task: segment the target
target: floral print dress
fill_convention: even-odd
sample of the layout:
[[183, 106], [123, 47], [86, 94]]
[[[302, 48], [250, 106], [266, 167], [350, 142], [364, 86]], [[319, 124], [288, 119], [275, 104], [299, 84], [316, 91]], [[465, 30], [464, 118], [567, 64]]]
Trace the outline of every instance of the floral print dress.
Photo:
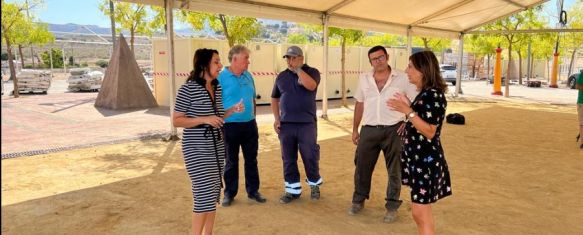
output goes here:
[[422, 120], [432, 125], [437, 125], [435, 136], [430, 140], [417, 131], [411, 122], [407, 122], [405, 132], [405, 139], [401, 158], [402, 174], [402, 184], [407, 185], [411, 187], [411, 201], [415, 203], [424, 204], [429, 204], [452, 194], [450, 176], [440, 139], [441, 131], [447, 105], [447, 102], [444, 94], [434, 89], [425, 89], [420, 92], [410, 106]]

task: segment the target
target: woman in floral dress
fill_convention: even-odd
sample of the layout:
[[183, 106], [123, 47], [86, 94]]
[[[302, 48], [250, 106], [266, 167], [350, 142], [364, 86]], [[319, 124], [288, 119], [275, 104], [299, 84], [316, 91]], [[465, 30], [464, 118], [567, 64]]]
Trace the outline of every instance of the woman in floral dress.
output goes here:
[[435, 234], [434, 222], [431, 208], [431, 204], [442, 198], [452, 195], [450, 177], [440, 138], [441, 131], [447, 105], [445, 94], [447, 86], [441, 75], [437, 59], [431, 50], [411, 54], [406, 72], [411, 83], [415, 85], [420, 92], [411, 103], [408, 98], [402, 94], [397, 94], [386, 103], [389, 107], [406, 115], [408, 121], [405, 128], [403, 152], [401, 157], [402, 179], [402, 184], [410, 186], [411, 190], [412, 211], [413, 217], [417, 225], [419, 234]]

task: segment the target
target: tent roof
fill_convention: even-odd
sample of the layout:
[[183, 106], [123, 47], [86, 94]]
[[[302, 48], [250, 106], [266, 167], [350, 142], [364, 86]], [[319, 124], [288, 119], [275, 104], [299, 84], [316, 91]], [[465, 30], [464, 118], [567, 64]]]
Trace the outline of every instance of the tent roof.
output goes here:
[[[321, 24], [324, 13], [329, 16], [329, 26], [366, 30], [405, 35], [410, 27], [413, 35], [456, 38], [460, 32], [467, 32], [498, 19], [540, 4], [549, 0], [442, 0], [436, 1], [430, 0], [290, 0], [175, 0], [174, 7], [197, 11], [282, 20], [306, 23]], [[122, 0], [122, 1], [153, 5], [164, 6], [164, 0]]]

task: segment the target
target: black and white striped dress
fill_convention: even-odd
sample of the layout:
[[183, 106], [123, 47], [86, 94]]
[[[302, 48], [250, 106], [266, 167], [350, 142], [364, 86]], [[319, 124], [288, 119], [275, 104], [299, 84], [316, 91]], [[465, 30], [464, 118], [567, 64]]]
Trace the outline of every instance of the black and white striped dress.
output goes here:
[[[186, 169], [191, 180], [194, 201], [193, 212], [199, 213], [212, 211], [216, 211], [216, 205], [219, 201], [222, 183], [221, 182], [225, 161], [225, 147], [222, 137], [221, 129], [212, 127], [208, 125], [200, 125], [198, 126], [184, 129], [183, 133], [182, 148]], [[178, 90], [174, 111], [177, 112], [185, 113], [187, 117], [198, 117], [215, 115], [223, 117], [224, 113], [222, 101], [222, 91], [220, 85], [216, 84], [215, 99], [216, 103], [213, 105], [212, 99], [204, 86], [197, 82], [192, 81], [185, 84]]]

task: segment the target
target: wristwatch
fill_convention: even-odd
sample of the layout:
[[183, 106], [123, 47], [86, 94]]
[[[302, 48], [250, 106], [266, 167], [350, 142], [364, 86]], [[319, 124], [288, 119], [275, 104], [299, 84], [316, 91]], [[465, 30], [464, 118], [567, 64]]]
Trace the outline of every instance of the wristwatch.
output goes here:
[[407, 117], [409, 120], [413, 118], [417, 115], [414, 111], [411, 111], [411, 112], [407, 114]]

